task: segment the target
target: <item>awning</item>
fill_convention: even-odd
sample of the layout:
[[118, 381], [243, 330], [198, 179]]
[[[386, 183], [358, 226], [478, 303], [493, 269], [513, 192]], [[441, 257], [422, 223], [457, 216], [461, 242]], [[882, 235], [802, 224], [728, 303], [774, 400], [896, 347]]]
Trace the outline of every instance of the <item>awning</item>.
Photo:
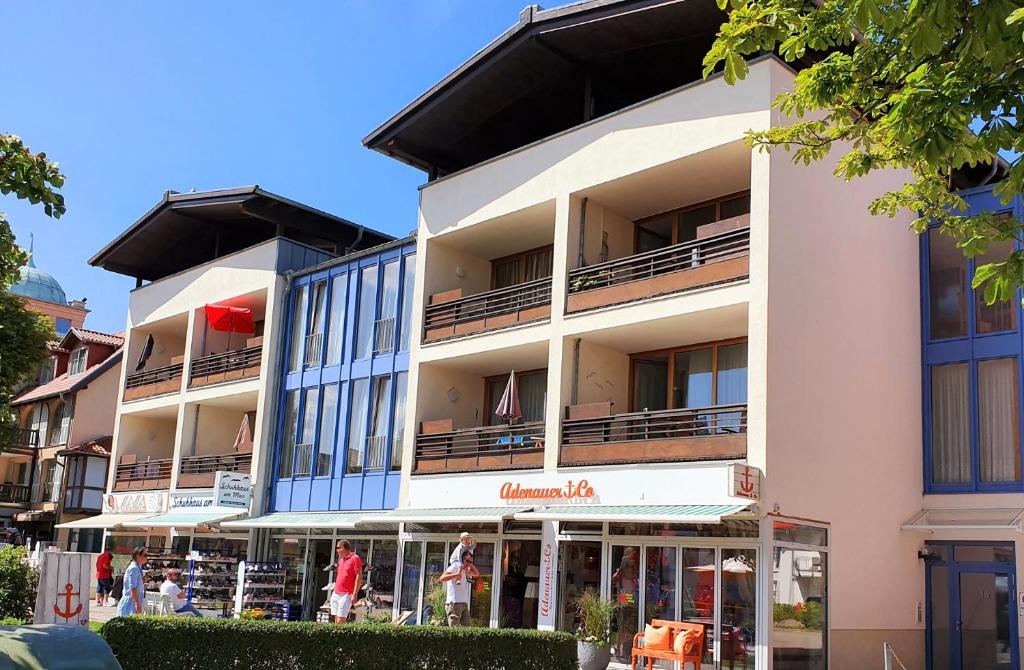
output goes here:
[[378, 517], [377, 521], [387, 520], [394, 521], [420, 523], [448, 523], [489, 522], [496, 523], [533, 509], [529, 506], [509, 506], [503, 507], [445, 508], [403, 508], [390, 511]]
[[197, 526], [206, 525], [238, 516], [241, 512], [207, 511], [205, 512], [172, 512], [149, 517], [145, 521], [145, 527], [182, 527], [193, 528]]
[[1007, 530], [1022, 533], [1022, 521], [1024, 521], [1024, 509], [1016, 508], [970, 509], [951, 509], [927, 508], [922, 510], [902, 525], [902, 529], [930, 533], [948, 530], [962, 531], [969, 530]]
[[357, 511], [348, 512], [277, 512], [257, 517], [228, 521], [221, 525], [225, 528], [238, 528], [242, 529], [255, 528], [321, 528], [354, 529], [357, 523], [363, 519], [378, 518], [383, 515], [379, 513]]
[[746, 510], [748, 505], [734, 504], [732, 505], [631, 505], [611, 506], [589, 505], [553, 506], [515, 514], [515, 520], [539, 520], [634, 522], [707, 523], [720, 523], [722, 518]]
[[148, 518], [153, 514], [108, 513], [67, 522], [55, 525], [58, 528], [68, 528], [72, 529], [93, 528], [111, 528], [127, 526], [142, 525], [134, 523]]

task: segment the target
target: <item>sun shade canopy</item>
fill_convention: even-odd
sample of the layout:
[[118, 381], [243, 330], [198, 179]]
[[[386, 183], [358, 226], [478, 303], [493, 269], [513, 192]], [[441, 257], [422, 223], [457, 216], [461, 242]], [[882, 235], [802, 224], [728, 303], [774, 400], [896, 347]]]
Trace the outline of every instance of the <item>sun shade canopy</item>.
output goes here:
[[148, 527], [168, 528], [173, 527], [194, 528], [198, 526], [206, 525], [238, 516], [239, 512], [209, 511], [205, 512], [174, 512], [148, 517], [144, 525]]
[[58, 528], [81, 529], [130, 527], [146, 525], [139, 522], [154, 515], [150, 514], [108, 513], [55, 525]]
[[431, 508], [427, 509], [409, 508], [396, 509], [382, 515], [378, 520], [387, 520], [416, 523], [425, 523], [492, 522], [496, 523], [531, 509], [531, 507], [509, 506], [507, 507], [446, 508]]
[[349, 512], [275, 512], [262, 516], [225, 522], [221, 527], [228, 528], [321, 528], [354, 529], [359, 521], [378, 521], [387, 514], [361, 511], [351, 511]]
[[930, 533], [949, 530], [955, 531], [974, 530], [1008, 530], [1022, 533], [1022, 521], [1024, 521], [1024, 509], [1016, 508], [986, 509], [982, 510], [970, 509], [955, 509], [925, 508], [901, 526], [903, 529]]

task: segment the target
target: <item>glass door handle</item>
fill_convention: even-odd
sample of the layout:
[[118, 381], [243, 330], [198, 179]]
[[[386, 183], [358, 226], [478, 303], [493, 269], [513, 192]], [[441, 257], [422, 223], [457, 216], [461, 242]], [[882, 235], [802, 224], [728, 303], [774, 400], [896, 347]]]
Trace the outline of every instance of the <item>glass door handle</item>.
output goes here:
[[958, 619], [955, 623], [955, 629], [957, 633], [961, 632], [962, 628], [962, 621]]

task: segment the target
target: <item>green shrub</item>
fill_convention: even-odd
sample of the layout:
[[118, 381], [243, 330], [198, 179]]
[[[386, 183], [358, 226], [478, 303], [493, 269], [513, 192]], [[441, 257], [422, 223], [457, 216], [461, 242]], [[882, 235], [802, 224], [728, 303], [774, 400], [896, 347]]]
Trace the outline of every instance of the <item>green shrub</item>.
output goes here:
[[803, 604], [799, 613], [799, 621], [808, 629], [820, 630], [822, 627], [822, 608], [821, 604], [813, 601], [808, 601]]
[[773, 604], [773, 621], [778, 622], [792, 619], [793, 620], [799, 620], [799, 617], [795, 607], [792, 604], [778, 603]]
[[38, 582], [38, 572], [24, 563], [25, 553], [24, 547], [16, 547], [11, 546], [0, 549], [0, 618], [30, 619], [32, 615]]
[[17, 626], [26, 625], [32, 622], [28, 621], [30, 620], [10, 617], [0, 619], [0, 626]]
[[355, 670], [432, 670], [438, 668], [463, 668], [469, 670], [577, 670], [576, 643], [570, 634], [526, 630], [416, 626], [348, 625], [340, 626], [302, 622], [253, 621], [184, 617], [131, 616], [112, 619], [103, 626], [101, 634], [112, 648], [124, 670], [221, 670], [228, 668], [267, 670], [318, 668], [347, 668]]

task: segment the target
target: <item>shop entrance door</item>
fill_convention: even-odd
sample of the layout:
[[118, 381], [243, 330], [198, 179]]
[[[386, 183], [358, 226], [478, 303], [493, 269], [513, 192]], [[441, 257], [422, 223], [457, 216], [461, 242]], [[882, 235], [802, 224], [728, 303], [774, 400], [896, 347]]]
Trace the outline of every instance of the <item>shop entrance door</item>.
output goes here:
[[559, 583], [557, 591], [558, 606], [557, 619], [557, 630], [575, 633], [579, 624], [576, 613], [575, 602], [587, 589], [597, 593], [601, 592], [602, 543], [598, 541], [565, 541], [559, 543], [558, 556], [558, 575]]
[[927, 569], [928, 613], [928, 667], [932, 670], [1019, 670], [1015, 574], [1012, 545], [990, 545], [960, 544], [956, 545], [933, 545], [938, 559], [929, 561]]
[[303, 620], [312, 620], [316, 618], [316, 614], [320, 607], [328, 601], [330, 593], [324, 589], [328, 584], [333, 573], [326, 569], [334, 563], [333, 541], [329, 539], [315, 539], [310, 541], [307, 556], [305, 591], [302, 598], [303, 606]]

